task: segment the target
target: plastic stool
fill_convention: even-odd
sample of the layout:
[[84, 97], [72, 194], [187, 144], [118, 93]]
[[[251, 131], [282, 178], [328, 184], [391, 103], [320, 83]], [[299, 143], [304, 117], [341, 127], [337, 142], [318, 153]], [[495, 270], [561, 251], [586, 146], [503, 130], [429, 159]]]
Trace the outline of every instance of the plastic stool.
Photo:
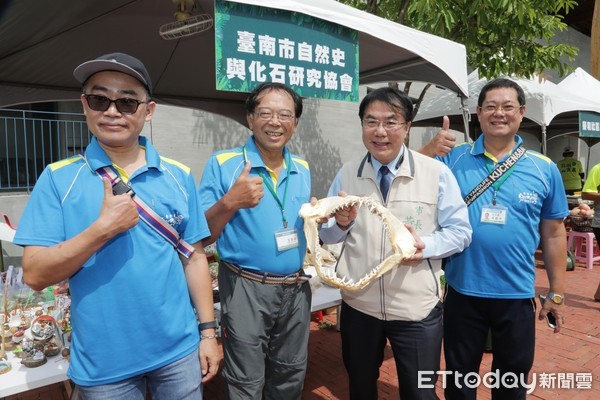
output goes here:
[[[572, 230], [568, 232], [568, 239], [567, 246], [568, 250], [573, 250], [573, 244], [577, 244], [574, 253], [576, 261], [585, 261], [587, 269], [593, 269], [594, 262], [600, 260], [600, 255], [595, 255], [595, 237], [593, 232], [580, 232]], [[585, 250], [582, 248], [585, 244]]]

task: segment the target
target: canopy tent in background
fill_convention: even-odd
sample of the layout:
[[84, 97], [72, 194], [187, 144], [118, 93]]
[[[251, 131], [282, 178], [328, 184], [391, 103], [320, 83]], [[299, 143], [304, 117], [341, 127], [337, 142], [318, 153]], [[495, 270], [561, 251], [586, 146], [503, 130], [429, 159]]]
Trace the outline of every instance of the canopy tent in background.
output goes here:
[[562, 80], [558, 85], [560, 88], [572, 93], [573, 94], [587, 99], [592, 103], [600, 101], [600, 81], [595, 78], [580, 67], [577, 68], [577, 69]]
[[[518, 83], [524, 90], [526, 97], [526, 110], [525, 119], [521, 125], [521, 130], [534, 135], [539, 140], [541, 152], [546, 154], [546, 143], [554, 137], [567, 133], [578, 136], [578, 111], [585, 111], [600, 112], [600, 97], [595, 99], [582, 97], [577, 93], [573, 93], [547, 80], [510, 78]], [[443, 90], [438, 90], [425, 97], [422, 102], [415, 118], [414, 126], [441, 126], [443, 115], [449, 115], [451, 122], [451, 129], [461, 130], [462, 120], [462, 111], [460, 99], [456, 94]], [[476, 115], [477, 102], [480, 90], [488, 82], [485, 78], [480, 79], [476, 70], [468, 76], [469, 96], [466, 106], [471, 117], [470, 130], [473, 134], [473, 140], [480, 132]]]
[[[480, 90], [483, 85], [484, 79], [479, 79], [477, 70], [468, 75], [468, 99], [465, 101], [455, 93], [440, 87], [431, 87], [418, 105], [418, 109], [412, 125], [419, 127], [441, 127], [442, 123], [442, 117], [446, 115], [450, 118], [451, 129], [464, 132], [473, 138], [475, 132], [471, 114], [474, 114], [477, 103], [477, 98]], [[465, 120], [468, 122], [465, 128]], [[464, 118], [465, 114], [469, 117]]]
[[[573, 95], [580, 96], [587, 99], [592, 104], [600, 102], [600, 81], [599, 81], [580, 67], [578, 68], [562, 80], [557, 86]], [[600, 142], [600, 138], [596, 137], [579, 137], [579, 124], [578, 115], [572, 117], [574, 121], [577, 125], [575, 130], [564, 133], [572, 136], [576, 136], [587, 144], [588, 148], [587, 164], [586, 168], [589, 172], [591, 155], [591, 148]], [[575, 124], [571, 123], [568, 127], [571, 127]]]
[[[153, 81], [155, 98], [159, 103], [200, 109], [229, 117], [244, 124], [243, 102], [246, 97], [245, 93], [215, 90], [215, 46], [214, 29], [176, 40], [163, 40], [158, 32], [161, 25], [174, 21], [173, 13], [177, 8], [172, 0], [90, 0], [84, 1], [58, 0], [41, 2], [36, 0], [10, 1], [0, 19], [0, 107], [39, 102], [80, 99], [80, 84], [71, 76], [75, 66], [99, 55], [117, 51], [129, 53], [143, 60]], [[361, 84], [395, 80], [412, 80], [430, 82], [463, 95], [467, 94], [466, 50], [463, 45], [406, 27], [339, 3], [333, 0], [238, 0], [242, 3], [299, 12], [359, 31], [359, 75]], [[206, 13], [214, 17], [214, 0], [194, 0], [198, 8], [195, 13]]]

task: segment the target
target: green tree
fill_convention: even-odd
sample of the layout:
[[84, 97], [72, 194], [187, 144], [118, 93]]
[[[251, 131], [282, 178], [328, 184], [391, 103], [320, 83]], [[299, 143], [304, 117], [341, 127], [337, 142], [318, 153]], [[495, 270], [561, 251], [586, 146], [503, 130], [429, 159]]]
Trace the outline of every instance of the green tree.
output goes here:
[[561, 77], [574, 70], [571, 64], [578, 52], [578, 47], [562, 43], [553, 43], [552, 39], [556, 33], [567, 29], [567, 25], [563, 22], [563, 16], [577, 5], [576, 0], [366, 0], [338, 0], [341, 2], [407, 26], [464, 44], [467, 51], [467, 64], [472, 69], [478, 68], [480, 76], [490, 78], [502, 75], [512, 75], [531, 78], [535, 74], [543, 74], [555, 69]]

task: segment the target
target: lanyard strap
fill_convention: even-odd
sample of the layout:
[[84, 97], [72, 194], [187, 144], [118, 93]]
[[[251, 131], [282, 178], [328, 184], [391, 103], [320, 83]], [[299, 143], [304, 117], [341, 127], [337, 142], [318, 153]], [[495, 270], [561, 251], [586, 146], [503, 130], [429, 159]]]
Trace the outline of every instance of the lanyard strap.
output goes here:
[[125, 184], [117, 174], [110, 168], [103, 167], [98, 169], [97, 173], [102, 177], [109, 179], [113, 188], [113, 192], [116, 194], [129, 193], [139, 213], [141, 219], [165, 239], [182, 255], [187, 259], [194, 253], [195, 249], [188, 243], [184, 240], [180, 238], [179, 233], [166, 221], [160, 216], [139, 197], [133, 190], [130, 185]]
[[[467, 195], [463, 199], [468, 206], [472, 203], [491, 186], [497, 181], [517, 163], [517, 162], [526, 152], [522, 145], [519, 145], [511, 155], [504, 161], [498, 164], [496, 168], [490, 172], [488, 176], [485, 178]], [[503, 180], [500, 184], [504, 182]]]
[[[288, 156], [286, 162], [286, 181], [284, 191], [283, 201], [279, 199], [276, 190], [271, 183], [270, 179], [267, 178], [261, 170], [257, 171], [258, 174], [262, 179], [265, 185], [276, 201], [281, 211], [283, 223], [284, 228], [287, 228], [288, 224], [285, 215], [285, 202], [287, 195], [287, 191], [288, 189], [291, 165], [290, 162], [291, 160], [288, 152]], [[246, 152], [246, 148], [244, 145], [243, 150], [244, 159], [245, 163], [248, 161]]]
[[[497, 193], [502, 185], [508, 178], [512, 173], [514, 171], [511, 167], [503, 174], [501, 178], [497, 179], [492, 185], [494, 190], [492, 203], [495, 207], [496, 201]], [[495, 169], [491, 159], [486, 159], [485, 162], [489, 173], [492, 173]]]

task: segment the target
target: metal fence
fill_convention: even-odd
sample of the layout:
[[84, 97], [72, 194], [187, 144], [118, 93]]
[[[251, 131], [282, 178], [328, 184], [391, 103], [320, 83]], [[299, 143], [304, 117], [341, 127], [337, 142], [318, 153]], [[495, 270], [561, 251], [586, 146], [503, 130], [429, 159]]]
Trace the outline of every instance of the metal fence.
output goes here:
[[23, 191], [30, 192], [46, 165], [78, 153], [82, 153], [91, 139], [91, 135], [89, 131], [83, 114], [4, 109], [0, 109], [0, 192]]

